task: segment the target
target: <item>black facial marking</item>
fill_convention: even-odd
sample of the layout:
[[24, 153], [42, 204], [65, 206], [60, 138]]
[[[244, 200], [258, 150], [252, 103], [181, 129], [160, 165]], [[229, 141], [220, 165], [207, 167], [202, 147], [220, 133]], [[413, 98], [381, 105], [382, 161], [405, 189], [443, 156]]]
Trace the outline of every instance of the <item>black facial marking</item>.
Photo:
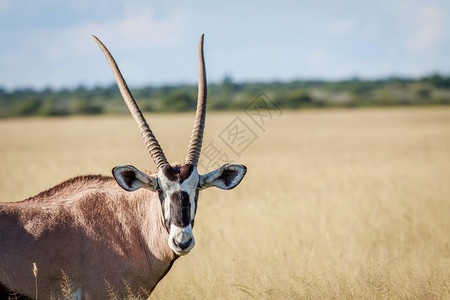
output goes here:
[[169, 165], [166, 165], [163, 169], [163, 173], [171, 182], [179, 181], [180, 184], [185, 180], [191, 176], [194, 166], [190, 164], [187, 164], [182, 166], [183, 167], [177, 166], [173, 167]]
[[190, 164], [185, 164], [187, 165], [183, 165], [180, 170], [179, 179], [180, 184], [185, 180], [191, 176], [194, 166]]
[[166, 177], [171, 181], [177, 181], [180, 171], [180, 167], [178, 166], [173, 167], [169, 165], [167, 165], [163, 168], [163, 172]]
[[177, 191], [179, 192], [174, 192], [171, 196], [171, 220], [174, 225], [180, 227], [185, 227], [189, 225], [191, 220], [190, 212], [191, 208], [191, 205], [189, 200], [189, 196], [186, 192], [182, 191]]

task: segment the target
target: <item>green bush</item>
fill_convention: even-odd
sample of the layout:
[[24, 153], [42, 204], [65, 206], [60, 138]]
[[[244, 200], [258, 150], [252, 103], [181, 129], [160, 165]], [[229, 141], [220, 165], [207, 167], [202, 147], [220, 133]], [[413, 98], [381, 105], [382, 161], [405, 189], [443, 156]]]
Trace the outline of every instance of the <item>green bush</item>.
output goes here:
[[102, 105], [94, 103], [90, 103], [85, 101], [77, 101], [75, 105], [74, 106], [74, 113], [79, 114], [89, 115], [102, 114], [104, 110]]
[[29, 116], [37, 114], [37, 113], [41, 107], [42, 103], [42, 100], [36, 97], [28, 97], [20, 102], [16, 102], [11, 109], [11, 111], [14, 116]]
[[170, 94], [162, 99], [162, 107], [165, 111], [174, 112], [190, 111], [195, 109], [196, 107], [196, 99], [189, 94], [190, 93], [179, 91], [181, 92], [174, 92]]

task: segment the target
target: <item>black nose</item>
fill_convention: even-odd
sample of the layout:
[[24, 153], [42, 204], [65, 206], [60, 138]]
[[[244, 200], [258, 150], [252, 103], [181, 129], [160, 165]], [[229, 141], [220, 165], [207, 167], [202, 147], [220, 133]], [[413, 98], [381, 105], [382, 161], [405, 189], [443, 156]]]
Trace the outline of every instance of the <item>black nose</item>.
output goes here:
[[189, 247], [192, 241], [192, 238], [188, 240], [187, 241], [182, 243], [178, 243], [175, 239], [173, 241], [176, 246], [183, 250]]

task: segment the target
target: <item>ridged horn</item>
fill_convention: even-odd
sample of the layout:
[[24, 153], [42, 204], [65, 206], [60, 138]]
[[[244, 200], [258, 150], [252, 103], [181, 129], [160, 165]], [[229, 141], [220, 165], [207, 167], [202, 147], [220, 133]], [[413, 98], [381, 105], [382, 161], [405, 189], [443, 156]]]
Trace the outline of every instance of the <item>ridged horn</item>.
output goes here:
[[94, 40], [103, 52], [110, 66], [119, 89], [122, 96], [132, 116], [137, 123], [144, 142], [158, 169], [159, 169], [168, 164], [168, 162], [156, 138], [152, 132], [142, 113], [132, 95], [116, 63], [110, 52], [98, 38], [93, 35]]
[[193, 131], [192, 130], [191, 138], [186, 157], [185, 164], [191, 164], [197, 166], [201, 150], [204, 130], [205, 124], [206, 108], [207, 100], [207, 87], [205, 65], [203, 47], [204, 33], [200, 40], [198, 53], [199, 65], [198, 90], [198, 96], [196, 112]]

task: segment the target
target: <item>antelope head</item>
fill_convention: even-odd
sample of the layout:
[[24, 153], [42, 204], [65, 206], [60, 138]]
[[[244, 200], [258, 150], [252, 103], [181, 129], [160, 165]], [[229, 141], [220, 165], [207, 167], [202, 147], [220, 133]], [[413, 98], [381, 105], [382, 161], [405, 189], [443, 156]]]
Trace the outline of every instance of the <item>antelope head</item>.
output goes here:
[[118, 184], [124, 189], [131, 192], [141, 188], [145, 188], [158, 193], [166, 229], [169, 235], [168, 244], [175, 254], [182, 255], [188, 254], [194, 246], [195, 242], [192, 230], [197, 207], [198, 198], [200, 190], [213, 186], [226, 190], [232, 189], [239, 184], [246, 172], [246, 166], [234, 164], [227, 164], [205, 175], [200, 175], [197, 170], [198, 163], [202, 145], [202, 141], [205, 124], [207, 87], [203, 48], [203, 34], [199, 46], [199, 74], [197, 107], [194, 125], [184, 164], [180, 165], [169, 165], [163, 151], [133, 97], [116, 63], [108, 50], [99, 39], [93, 36], [95, 40], [105, 55], [112, 70], [122, 96], [139, 127], [144, 142], [158, 169], [157, 174], [151, 175], [143, 172], [132, 166], [118, 166], [113, 169], [113, 175]]

